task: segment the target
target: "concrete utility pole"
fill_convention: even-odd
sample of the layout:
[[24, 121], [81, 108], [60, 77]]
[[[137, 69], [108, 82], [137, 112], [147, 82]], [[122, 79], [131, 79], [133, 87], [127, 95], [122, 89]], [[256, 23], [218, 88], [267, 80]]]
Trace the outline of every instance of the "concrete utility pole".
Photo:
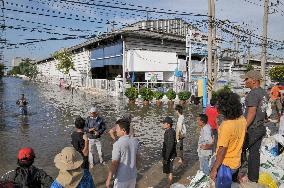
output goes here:
[[247, 59], [247, 63], [249, 64], [250, 63], [251, 53], [251, 34], [252, 34], [250, 31], [249, 36], [249, 42], [247, 50], [248, 50]]
[[266, 86], [265, 85], [266, 79], [265, 72], [267, 60], [267, 39], [268, 21], [269, 4], [269, 0], [264, 0], [264, 9], [263, 24], [263, 28], [262, 45], [262, 51], [261, 68], [261, 74], [263, 78], [262, 87]]
[[210, 89], [210, 87], [208, 87], [210, 84], [212, 80], [212, 33], [213, 27], [212, 29], [213, 24], [212, 17], [213, 17], [212, 8], [212, 0], [208, 0], [208, 65], [207, 69], [208, 73], [208, 81], [207, 79], [208, 84], [207, 88], [208, 92], [208, 100], [209, 102], [212, 96], [212, 85]]
[[217, 50], [218, 52], [216, 38], [217, 33], [216, 20], [215, 1], [216, 0], [211, 0], [212, 2], [212, 12], [213, 28], [213, 48], [214, 62], [213, 60], [214, 64], [214, 73], [213, 80], [214, 78], [213, 84], [213, 88], [217, 87], [216, 86], [218, 71], [218, 55]]
[[239, 52], [239, 44], [240, 30], [238, 25], [237, 27], [237, 34], [235, 36], [235, 46], [236, 60], [236, 64], [239, 64], [240, 63]]

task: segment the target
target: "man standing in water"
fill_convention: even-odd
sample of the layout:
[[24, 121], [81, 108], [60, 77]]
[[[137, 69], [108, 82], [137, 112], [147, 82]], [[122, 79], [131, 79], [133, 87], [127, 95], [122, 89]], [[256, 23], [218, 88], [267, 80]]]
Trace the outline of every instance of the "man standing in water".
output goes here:
[[89, 160], [90, 168], [93, 168], [94, 164], [95, 146], [96, 146], [99, 156], [100, 163], [103, 164], [104, 164], [103, 156], [102, 151], [102, 145], [100, 139], [101, 135], [103, 134], [106, 129], [106, 126], [104, 120], [99, 116], [98, 115], [98, 111], [96, 107], [92, 107], [89, 112], [90, 114], [89, 118], [88, 116], [85, 122], [85, 126], [84, 130], [88, 133], [87, 134], [89, 141]]
[[19, 100], [17, 100], [16, 104], [20, 107], [21, 115], [27, 115], [27, 104], [28, 104], [27, 100], [24, 95], [23, 93], [22, 96]]
[[248, 165], [248, 177], [250, 181], [254, 182], [258, 182], [259, 177], [260, 157], [260, 148], [262, 140], [266, 133], [266, 129], [264, 126], [264, 122], [266, 115], [267, 102], [268, 102], [267, 98], [267, 94], [265, 90], [260, 87], [260, 81], [262, 77], [259, 71], [251, 70], [244, 75], [240, 77], [244, 79], [245, 86], [251, 90], [248, 94], [245, 99], [245, 116], [247, 123], [247, 133], [243, 149], [242, 159], [245, 160], [246, 150], [249, 150]]

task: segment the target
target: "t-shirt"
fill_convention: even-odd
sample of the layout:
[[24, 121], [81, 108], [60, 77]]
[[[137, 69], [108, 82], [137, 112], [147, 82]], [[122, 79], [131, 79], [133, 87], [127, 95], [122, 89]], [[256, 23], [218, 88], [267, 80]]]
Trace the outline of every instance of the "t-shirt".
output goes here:
[[82, 132], [78, 132], [74, 131], [71, 135], [71, 143], [76, 150], [82, 154], [82, 149], [83, 151], [84, 147], [85, 142], [83, 138], [84, 133]]
[[218, 112], [216, 107], [212, 106], [211, 107], [207, 107], [205, 113], [208, 117], [208, 123], [211, 127], [213, 129], [218, 129], [217, 122]]
[[259, 88], [252, 89], [248, 94], [245, 100], [245, 117], [247, 116], [248, 112], [248, 107], [256, 107], [256, 115], [254, 121], [251, 123], [253, 124], [257, 123], [259, 121], [264, 121], [264, 120], [266, 116], [266, 111], [268, 104], [268, 98], [266, 93], [265, 90], [259, 87]]
[[206, 124], [205, 126], [201, 128], [200, 134], [198, 142], [198, 150], [197, 148], [198, 155], [199, 157], [203, 157], [212, 155], [212, 149], [205, 150], [200, 148], [201, 145], [210, 144], [212, 144], [213, 143], [212, 132], [211, 128], [209, 124]]
[[236, 169], [240, 167], [241, 161], [241, 157], [242, 149], [246, 132], [246, 124], [247, 124], [246, 120], [242, 115], [240, 118], [233, 120], [225, 120], [220, 126], [218, 130], [218, 134], [217, 149], [217, 151], [219, 147], [225, 147], [227, 148], [227, 152], [224, 158], [223, 163], [225, 165], [231, 168], [232, 169]]
[[112, 160], [119, 161], [119, 165], [117, 170], [115, 174], [115, 180], [116, 178], [118, 182], [124, 182], [128, 181], [137, 177], [136, 160], [136, 155], [138, 154], [139, 144], [138, 139], [127, 135], [121, 137], [114, 143], [112, 153]]
[[176, 128], [176, 139], [178, 140], [182, 139], [185, 135], [186, 131], [186, 128], [184, 124], [184, 115], [179, 115]]
[[88, 156], [84, 156], [82, 152], [83, 148], [84, 150], [85, 144], [85, 140], [83, 138], [84, 133], [82, 132], [78, 132], [74, 131], [71, 135], [71, 143], [76, 150], [77, 151], [83, 156], [83, 159], [84, 161], [82, 165], [82, 168], [87, 169], [88, 169], [89, 164], [88, 161]]

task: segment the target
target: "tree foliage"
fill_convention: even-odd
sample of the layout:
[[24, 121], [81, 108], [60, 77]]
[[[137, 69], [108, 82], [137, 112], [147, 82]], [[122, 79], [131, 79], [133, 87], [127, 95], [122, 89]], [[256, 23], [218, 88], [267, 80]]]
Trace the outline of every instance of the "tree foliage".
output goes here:
[[248, 72], [252, 70], [254, 70], [254, 68], [251, 64], [247, 64], [246, 67], [246, 72]]
[[69, 74], [70, 70], [75, 70], [74, 63], [72, 59], [72, 53], [64, 49], [65, 50], [58, 51], [56, 52], [52, 55], [54, 59], [55, 59], [59, 62], [56, 66], [56, 68], [60, 71], [65, 74]]
[[226, 85], [216, 91], [213, 91], [212, 94], [212, 100], [218, 101], [217, 100], [217, 99], [220, 93], [223, 92], [230, 92], [228, 93], [232, 92], [231, 86], [230, 83]]
[[6, 68], [4, 64], [0, 63], [0, 78], [4, 76], [4, 72], [5, 68]]
[[284, 65], [278, 65], [280, 66], [276, 66], [270, 69], [272, 70], [269, 71], [269, 75], [272, 81], [280, 82], [284, 81]]
[[36, 77], [38, 73], [38, 70], [36, 65], [31, 63], [31, 60], [28, 58], [25, 59], [23, 59], [21, 63], [17, 66], [13, 67], [11, 71], [9, 71], [9, 75], [15, 75], [19, 74], [20, 75], [24, 75], [30, 78], [31, 79], [37, 78]]

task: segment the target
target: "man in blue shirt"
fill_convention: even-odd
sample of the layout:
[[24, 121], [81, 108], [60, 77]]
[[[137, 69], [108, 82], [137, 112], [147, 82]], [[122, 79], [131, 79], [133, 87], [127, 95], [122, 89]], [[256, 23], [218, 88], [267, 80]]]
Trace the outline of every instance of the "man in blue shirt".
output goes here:
[[85, 122], [85, 126], [84, 130], [88, 133], [87, 134], [89, 141], [89, 158], [90, 168], [93, 168], [94, 164], [94, 159], [95, 149], [94, 147], [96, 146], [99, 156], [100, 163], [103, 164], [104, 164], [103, 156], [102, 151], [102, 147], [100, 139], [101, 135], [103, 134], [106, 129], [106, 126], [104, 120], [99, 116], [98, 115], [98, 111], [96, 107], [92, 107], [89, 112], [90, 114], [89, 118], [88, 116]]

